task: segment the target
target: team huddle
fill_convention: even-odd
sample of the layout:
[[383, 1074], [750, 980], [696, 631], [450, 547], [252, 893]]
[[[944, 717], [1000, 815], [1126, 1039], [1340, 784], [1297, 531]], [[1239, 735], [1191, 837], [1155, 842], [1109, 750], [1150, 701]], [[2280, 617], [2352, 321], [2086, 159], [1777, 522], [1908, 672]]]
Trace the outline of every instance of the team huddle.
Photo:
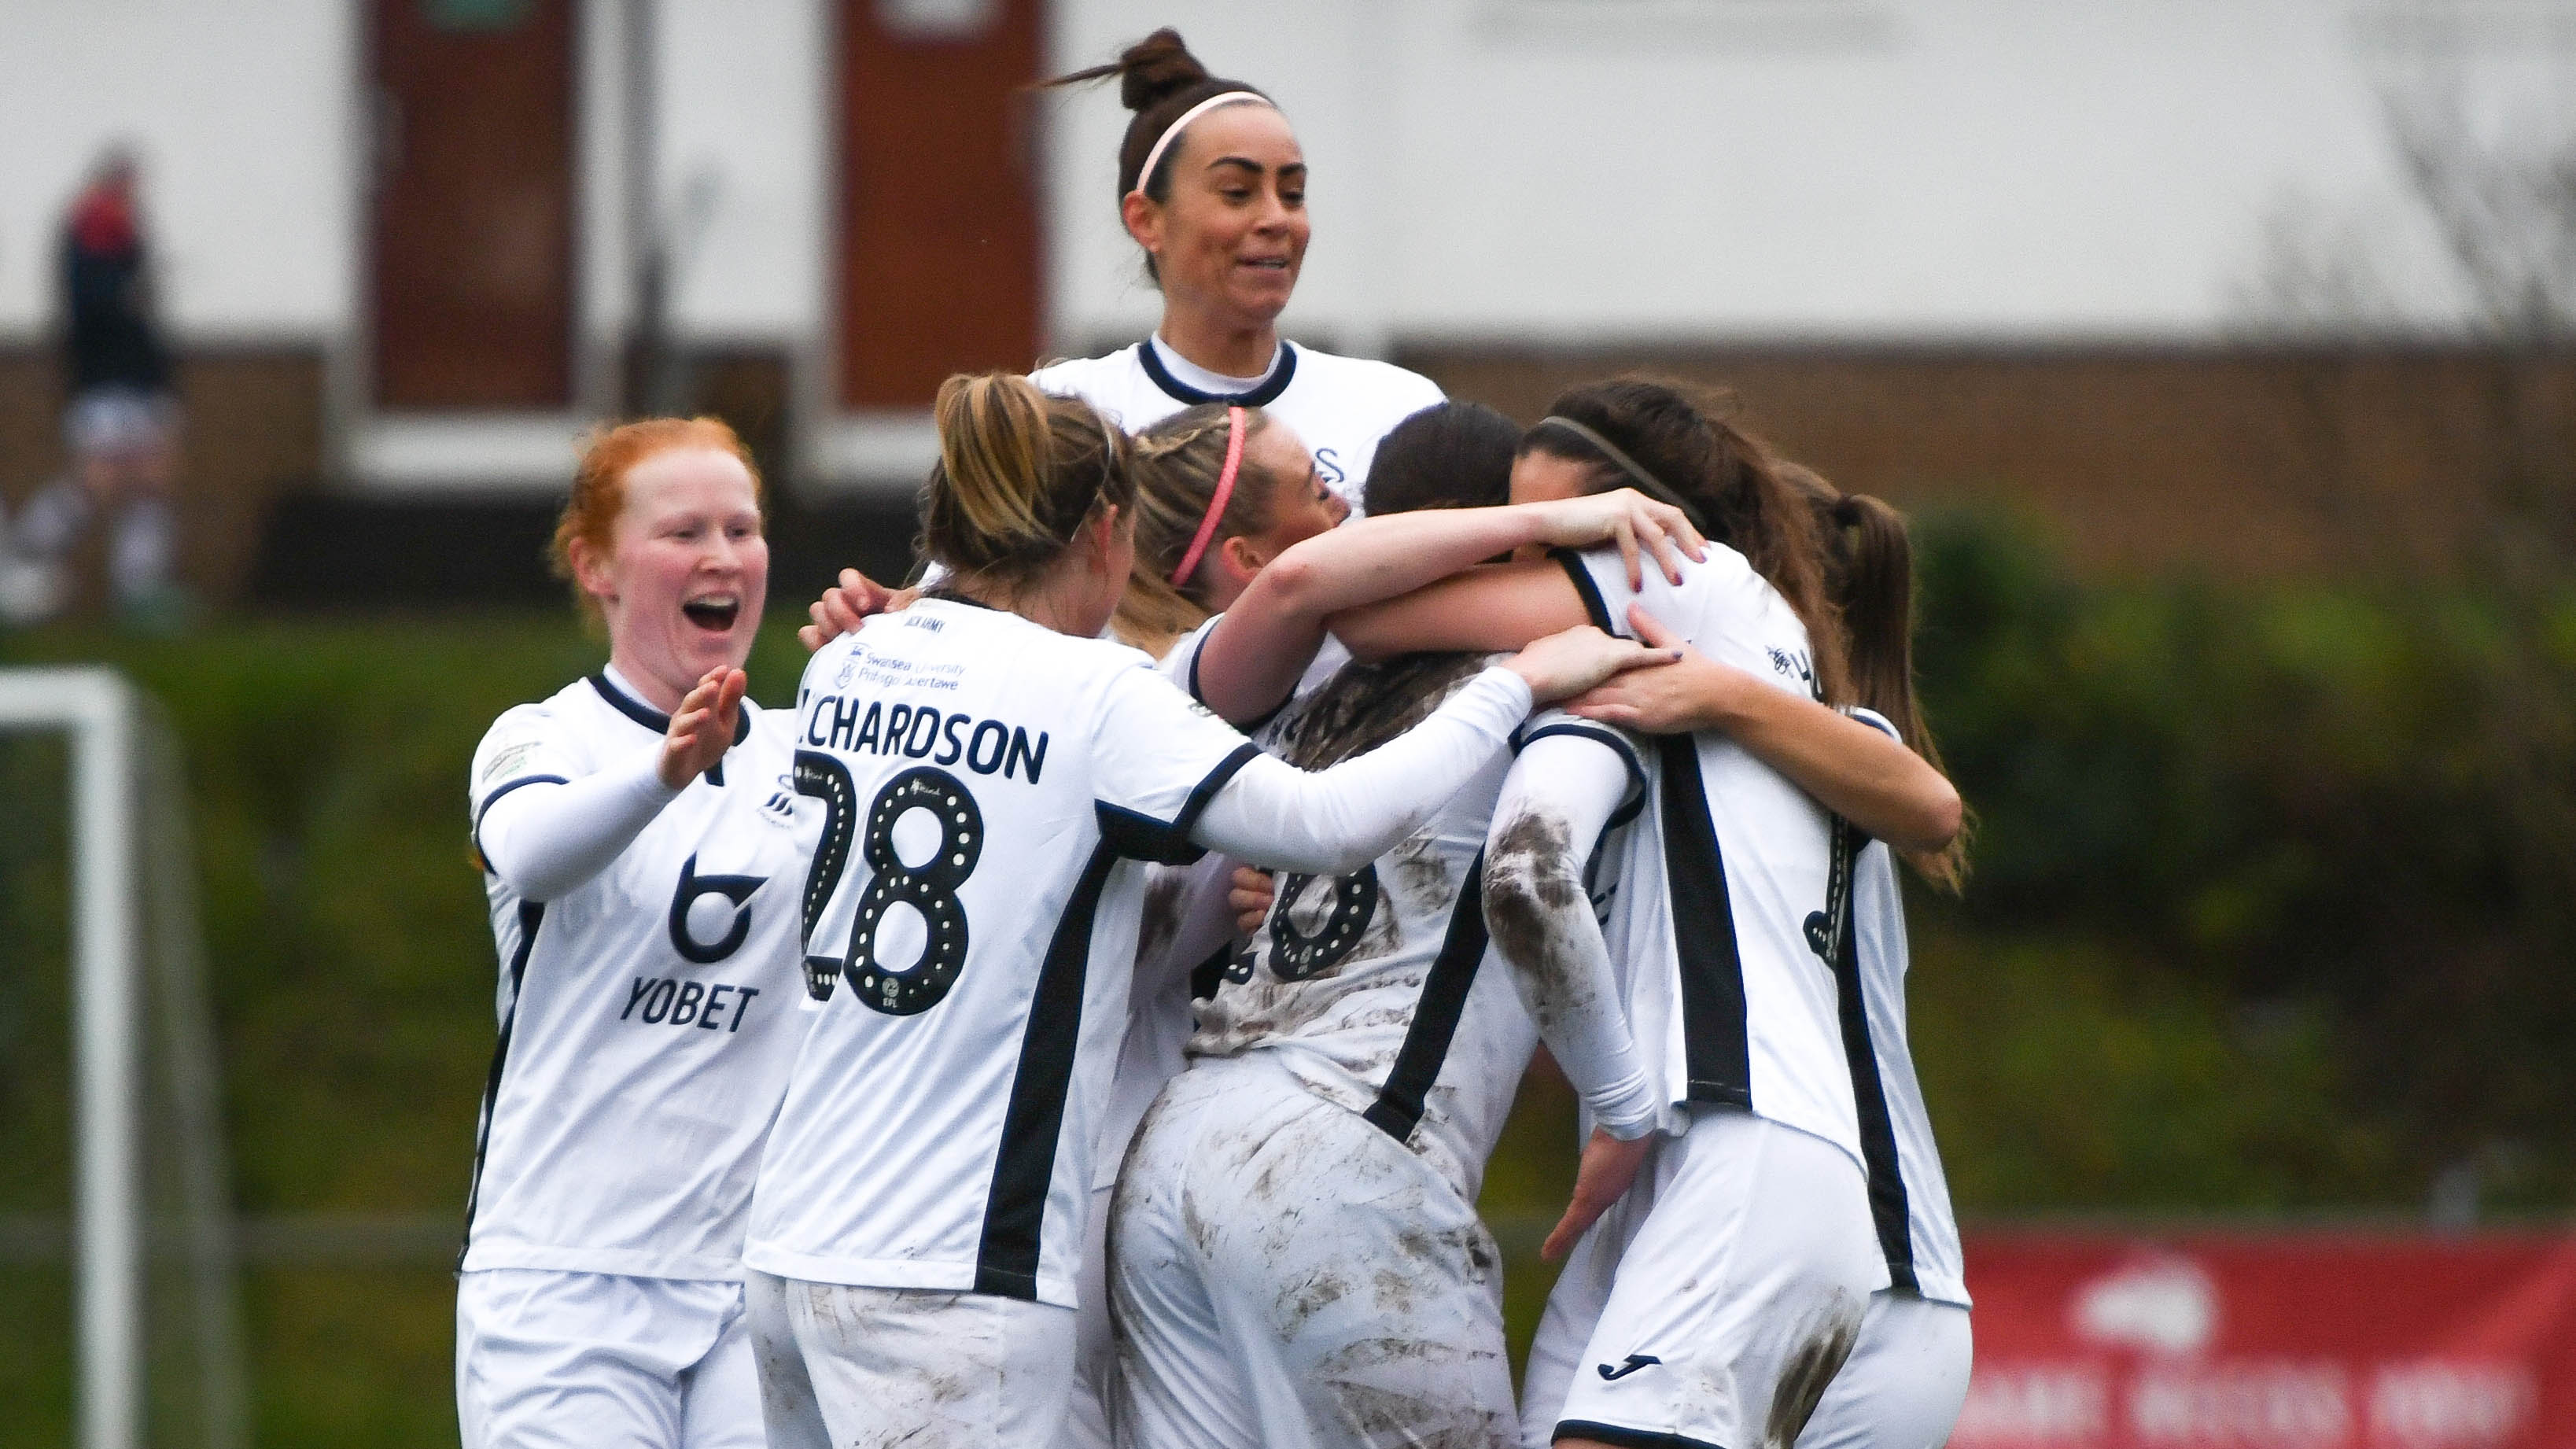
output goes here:
[[[1397, 367], [1300, 348], [1275, 332], [1307, 244], [1304, 162], [1285, 116], [1254, 87], [1211, 77], [1166, 30], [1073, 82], [1116, 76], [1132, 119], [1120, 152], [1120, 211], [1166, 301], [1156, 335], [1104, 357], [948, 380], [935, 406], [941, 454], [921, 492], [921, 581], [897, 593], [851, 574], [814, 606], [795, 709], [762, 710], [744, 673], [768, 581], [759, 474], [736, 436], [712, 419], [629, 422], [589, 444], [556, 536], [556, 562], [611, 641], [602, 671], [497, 720], [472, 761], [471, 814], [501, 961], [498, 1040], [481, 1115], [459, 1276], [457, 1390], [466, 1445], [825, 1446], [1937, 1446], [1965, 1396], [1971, 1344], [1956, 1230], [1906, 1043], [1899, 853], [1936, 885], [1958, 879], [1960, 810], [1913, 699], [1907, 547], [1900, 519], [1779, 457], [1692, 389], [1627, 378], [1572, 387], [1528, 430]], [[1543, 1251], [1565, 1260], [1516, 1396], [1504, 1347], [1500, 1257], [1474, 1201], [1522, 1075], [1542, 1044], [1581, 1098], [1574, 1198]]]

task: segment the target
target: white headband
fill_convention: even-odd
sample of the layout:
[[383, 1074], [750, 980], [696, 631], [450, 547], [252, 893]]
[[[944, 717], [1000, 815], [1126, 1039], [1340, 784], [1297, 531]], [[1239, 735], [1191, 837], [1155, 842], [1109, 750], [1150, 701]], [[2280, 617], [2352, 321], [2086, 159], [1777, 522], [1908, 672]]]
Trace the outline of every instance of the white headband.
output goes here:
[[1135, 192], [1143, 193], [1164, 153], [1178, 135], [1192, 122], [1206, 112], [1222, 106], [1241, 103], [1274, 104], [1255, 92], [1237, 90], [1218, 93], [1202, 101], [1185, 111], [1168, 126], [1147, 153], [1135, 184]]

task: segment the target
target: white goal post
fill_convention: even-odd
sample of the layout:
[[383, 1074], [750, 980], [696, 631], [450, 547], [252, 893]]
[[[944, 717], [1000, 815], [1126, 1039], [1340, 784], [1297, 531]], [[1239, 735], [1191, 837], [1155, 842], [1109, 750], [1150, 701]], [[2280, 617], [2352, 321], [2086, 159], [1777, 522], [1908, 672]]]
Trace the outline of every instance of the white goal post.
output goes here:
[[[174, 752], [149, 702], [113, 669], [98, 667], [0, 668], [0, 731], [59, 730], [69, 734], [75, 1261], [78, 1444], [84, 1449], [142, 1449], [145, 1429], [145, 1284], [152, 1237], [144, 1170], [146, 993], [157, 987], [163, 1061], [176, 1119], [178, 1186], [184, 1207], [180, 1251], [189, 1262], [199, 1369], [197, 1426], [207, 1444], [228, 1449], [241, 1443], [244, 1404], [232, 1221], [194, 895], [194, 866]], [[144, 868], [147, 846], [158, 863]]]

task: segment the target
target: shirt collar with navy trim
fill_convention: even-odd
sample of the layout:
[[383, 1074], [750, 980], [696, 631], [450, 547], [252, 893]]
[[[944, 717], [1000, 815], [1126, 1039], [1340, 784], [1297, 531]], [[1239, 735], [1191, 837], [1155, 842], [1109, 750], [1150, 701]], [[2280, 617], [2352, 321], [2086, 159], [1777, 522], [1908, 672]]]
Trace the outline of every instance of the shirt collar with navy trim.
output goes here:
[[[589, 678], [589, 682], [604, 701], [632, 721], [658, 735], [668, 733], [671, 716], [652, 707], [634, 695], [611, 665]], [[739, 745], [747, 738], [750, 730], [749, 707], [738, 709], [734, 744]]]
[[1179, 380], [1161, 358], [1159, 339], [1149, 338], [1138, 346], [1138, 361], [1150, 380], [1165, 394], [1187, 406], [1216, 403], [1247, 407], [1267, 406], [1283, 394], [1295, 375], [1299, 353], [1294, 344], [1282, 340], [1271, 370], [1261, 382], [1247, 391], [1232, 395], [1201, 390]]

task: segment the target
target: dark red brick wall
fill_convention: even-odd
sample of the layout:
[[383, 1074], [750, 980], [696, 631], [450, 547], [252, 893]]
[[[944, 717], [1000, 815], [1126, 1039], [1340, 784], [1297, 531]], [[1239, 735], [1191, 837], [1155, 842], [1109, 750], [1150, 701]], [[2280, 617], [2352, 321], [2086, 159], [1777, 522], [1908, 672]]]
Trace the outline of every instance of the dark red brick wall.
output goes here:
[[[288, 489], [311, 486], [323, 471], [323, 363], [319, 352], [284, 349], [199, 349], [180, 358], [176, 381], [183, 411], [182, 460], [178, 492], [182, 531], [180, 576], [215, 605], [236, 597], [247, 576], [272, 501]], [[59, 376], [51, 351], [21, 347], [0, 349], [0, 497], [12, 511], [62, 466]], [[95, 531], [79, 560], [84, 602], [95, 603], [98, 585], [98, 541]]]
[[1875, 493], [1905, 507], [1974, 500], [2024, 508], [2048, 523], [2082, 567], [2123, 571], [2189, 563], [2233, 575], [2440, 567], [2457, 558], [2467, 531], [2492, 520], [2491, 498], [2517, 488], [2555, 489], [2561, 512], [2576, 495], [2576, 355], [2518, 359], [2472, 350], [2055, 349], [2034, 351], [1769, 349], [1544, 354], [1500, 348], [1420, 350], [1403, 359], [1457, 395], [1486, 401], [1527, 422], [1566, 384], [1635, 369], [1731, 386], [1753, 428], [1848, 490]]

